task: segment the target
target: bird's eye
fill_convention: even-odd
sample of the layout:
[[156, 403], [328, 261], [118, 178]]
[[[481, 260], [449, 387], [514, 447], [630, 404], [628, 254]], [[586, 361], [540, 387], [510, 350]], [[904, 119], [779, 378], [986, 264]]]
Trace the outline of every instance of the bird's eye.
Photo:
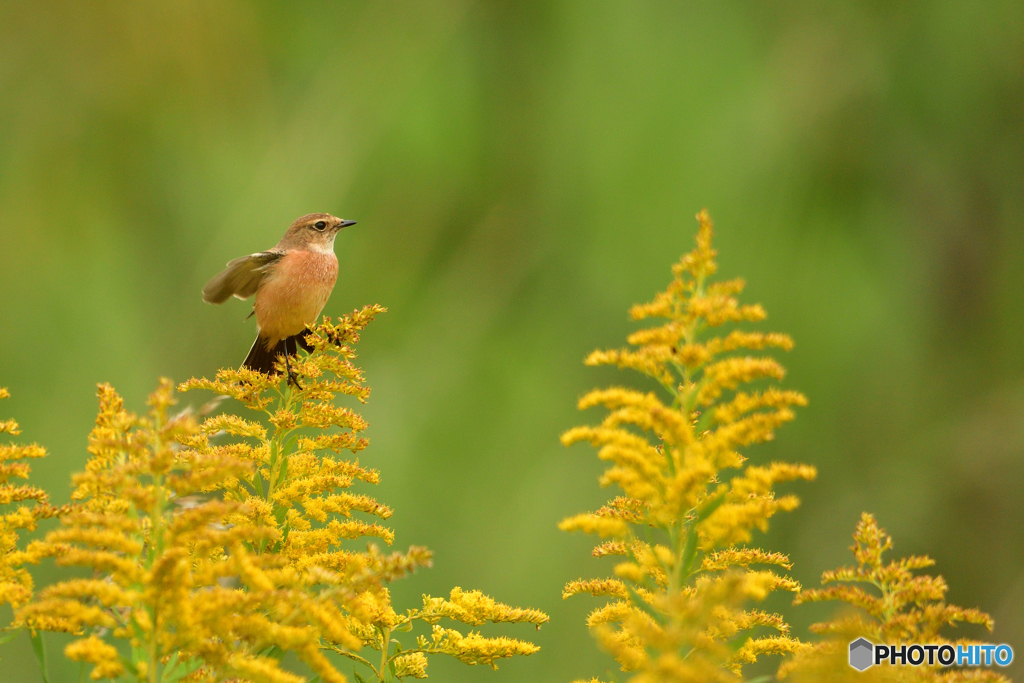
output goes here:
[[324, 230], [327, 226], [326, 222], [321, 220], [322, 221], [317, 221], [314, 225], [315, 229], [316, 229], [320, 231]]

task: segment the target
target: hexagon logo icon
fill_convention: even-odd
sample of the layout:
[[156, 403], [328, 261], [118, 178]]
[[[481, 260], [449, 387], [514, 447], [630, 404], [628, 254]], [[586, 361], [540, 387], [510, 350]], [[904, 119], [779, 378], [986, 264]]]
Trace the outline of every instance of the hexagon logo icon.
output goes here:
[[859, 638], [849, 644], [849, 662], [850, 666], [859, 671], [864, 671], [873, 665], [873, 652], [874, 648], [873, 644], [864, 638]]

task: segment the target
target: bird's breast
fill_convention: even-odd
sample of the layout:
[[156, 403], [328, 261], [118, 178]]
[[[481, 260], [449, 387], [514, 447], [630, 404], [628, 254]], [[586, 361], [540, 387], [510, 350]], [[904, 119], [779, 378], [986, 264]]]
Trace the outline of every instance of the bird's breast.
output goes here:
[[301, 332], [306, 325], [315, 321], [329, 298], [337, 278], [338, 264], [335, 254], [302, 250], [292, 250], [277, 262], [261, 283], [255, 297], [255, 314], [261, 337], [269, 344]]

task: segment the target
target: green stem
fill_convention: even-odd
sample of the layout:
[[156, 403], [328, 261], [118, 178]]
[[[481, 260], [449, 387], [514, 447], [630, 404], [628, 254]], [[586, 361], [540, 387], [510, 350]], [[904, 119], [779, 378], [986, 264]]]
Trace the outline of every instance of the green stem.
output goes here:
[[380, 669], [378, 673], [379, 680], [384, 681], [388, 665], [388, 655], [390, 648], [390, 638], [391, 630], [387, 628], [381, 630], [383, 635], [382, 642], [382, 653]]
[[888, 622], [892, 618], [895, 607], [892, 603], [892, 597], [890, 592], [887, 588], [888, 584], [884, 582], [879, 582], [871, 578], [870, 583], [877, 587], [882, 592], [882, 603], [884, 607], [883, 615], [884, 617], [884, 622]]
[[377, 674], [377, 669], [366, 659], [354, 653], [344, 650], [339, 647], [331, 645], [327, 649], [364, 665], [373, 671], [376, 676]]
[[[277, 486], [283, 464], [287, 456], [285, 449], [286, 440], [293, 430], [289, 429], [282, 430], [272, 426], [273, 431], [267, 443], [270, 448], [270, 461], [268, 465], [269, 474], [265, 488], [256, 488], [255, 483], [255, 478], [260, 476], [258, 469], [253, 475], [254, 480], [251, 484], [254, 490], [273, 508], [273, 495]], [[291, 412], [293, 404], [293, 393], [290, 385], [286, 385], [284, 392], [277, 388], [279, 399], [276, 407], [278, 411], [286, 410]], [[267, 540], [261, 540], [255, 550], [257, 554], [262, 554], [266, 548]], [[268, 416], [273, 417], [275, 413], [265, 409]]]

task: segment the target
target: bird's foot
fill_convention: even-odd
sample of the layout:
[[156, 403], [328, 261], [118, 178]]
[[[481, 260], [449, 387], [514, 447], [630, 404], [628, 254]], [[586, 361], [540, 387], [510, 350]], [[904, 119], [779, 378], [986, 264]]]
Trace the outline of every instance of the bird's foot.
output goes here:
[[286, 386], [293, 383], [301, 392], [303, 388], [299, 382], [296, 374], [292, 370], [290, 366], [290, 359], [287, 347], [287, 340], [286, 342], [285, 355], [285, 367], [287, 374]]

